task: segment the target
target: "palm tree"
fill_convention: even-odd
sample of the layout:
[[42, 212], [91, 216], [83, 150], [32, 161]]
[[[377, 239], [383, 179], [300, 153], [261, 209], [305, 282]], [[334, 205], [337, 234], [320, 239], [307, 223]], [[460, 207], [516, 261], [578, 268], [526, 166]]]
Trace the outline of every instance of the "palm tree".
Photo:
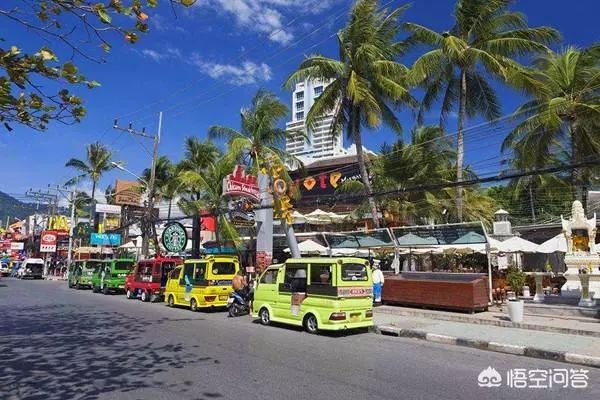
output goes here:
[[92, 208], [95, 202], [94, 198], [97, 184], [103, 174], [115, 168], [115, 167], [112, 163], [112, 153], [107, 147], [99, 142], [95, 142], [87, 146], [87, 160], [85, 161], [73, 158], [68, 161], [65, 165], [67, 167], [71, 167], [80, 172], [79, 175], [67, 181], [65, 185], [70, 186], [75, 184], [85, 179], [89, 179], [92, 181], [91, 206]]
[[406, 87], [404, 80], [407, 68], [396, 61], [405, 49], [405, 44], [397, 40], [399, 28], [398, 18], [407, 7], [378, 11], [378, 0], [358, 0], [354, 6], [347, 26], [338, 33], [339, 60], [319, 55], [311, 55], [301, 63], [298, 69], [288, 77], [285, 86], [290, 88], [296, 83], [306, 80], [321, 80], [330, 82], [309, 111], [306, 119], [307, 127], [312, 128], [319, 117], [333, 111], [336, 130], [345, 129], [347, 135], [355, 144], [357, 151], [357, 159], [375, 227], [380, 227], [375, 199], [372, 195], [372, 188], [367, 170], [365, 156], [363, 151], [362, 128], [375, 129], [383, 123], [397, 132], [401, 132], [401, 125], [393, 110], [395, 106], [414, 104], [414, 100]]
[[[565, 158], [573, 164], [600, 155], [600, 139], [596, 132], [600, 115], [600, 43], [587, 49], [568, 47], [558, 53], [552, 52], [541, 56], [534, 61], [532, 68], [522, 72], [522, 86], [531, 99], [517, 109], [514, 114], [518, 122], [503, 144], [503, 150], [513, 149], [517, 158], [527, 157], [533, 153], [538, 154], [539, 162], [534, 166], [539, 167], [547, 164], [545, 160], [554, 154], [563, 150], [567, 153]], [[592, 178], [591, 170], [575, 169], [571, 173], [572, 197], [586, 203], [584, 182], [589, 182]]]
[[280, 163], [297, 163], [296, 159], [285, 152], [282, 148], [285, 142], [286, 134], [285, 130], [277, 127], [278, 122], [288, 114], [288, 108], [273, 93], [261, 89], [253, 97], [251, 107], [241, 109], [241, 127], [239, 131], [228, 127], [220, 126], [210, 126], [208, 133], [210, 139], [223, 138], [227, 140], [229, 149], [228, 156], [240, 162], [248, 164], [255, 173], [266, 167], [267, 160]]
[[188, 170], [180, 172], [179, 177], [183, 185], [196, 194], [193, 199], [181, 199], [179, 205], [184, 212], [188, 215], [197, 215], [201, 211], [207, 211], [212, 215], [216, 216], [217, 220], [216, 239], [219, 246], [221, 245], [220, 238], [227, 240], [236, 241], [238, 237], [237, 231], [226, 216], [221, 211], [226, 205], [223, 193], [223, 179], [230, 174], [233, 169], [235, 161], [228, 157], [224, 157], [217, 160], [210, 160], [202, 171]]
[[[169, 158], [165, 156], [160, 156], [157, 160], [155, 171], [155, 179], [154, 183], [155, 187], [155, 201], [164, 200], [169, 202], [167, 219], [170, 221], [172, 205], [172, 201], [180, 188], [181, 184], [178, 178], [176, 165], [172, 164]], [[141, 184], [143, 188], [150, 179], [151, 170], [148, 168], [142, 172], [142, 179]], [[199, 142], [192, 140], [192, 146], [197, 146]]]
[[200, 200], [202, 194], [197, 187], [188, 185], [180, 179], [181, 174], [191, 172], [198, 174], [203, 174], [205, 169], [211, 164], [217, 161], [221, 156], [219, 149], [210, 141], [201, 141], [195, 137], [187, 137], [185, 141], [184, 150], [184, 159], [175, 167], [175, 171], [179, 185], [177, 191], [183, 196], [179, 204], [186, 215], [193, 216], [192, 243], [192, 248], [193, 256], [199, 256], [200, 240], [200, 227], [198, 217], [198, 210], [189, 207], [185, 207], [186, 202], [191, 202]]
[[[439, 33], [421, 25], [410, 23], [405, 24], [405, 28], [412, 33], [409, 42], [430, 45], [432, 49], [419, 57], [415, 62], [409, 74], [409, 83], [422, 85], [425, 90], [418, 117], [421, 122], [425, 111], [441, 101], [440, 123], [444, 124], [449, 114], [458, 106], [457, 159], [456, 178], [459, 182], [463, 180], [464, 170], [464, 133], [466, 118], [481, 116], [490, 121], [499, 117], [501, 112], [500, 102], [495, 91], [488, 81], [489, 77], [498, 78], [506, 82], [513, 83], [513, 77], [521, 67], [514, 59], [536, 52], [548, 51], [546, 44], [559, 40], [560, 34], [551, 27], [529, 27], [523, 14], [508, 10], [511, 0], [458, 0], [455, 7], [455, 19], [453, 27], [448, 31]], [[463, 196], [462, 186], [456, 189], [456, 204], [459, 221], [463, 219]]]
[[177, 166], [177, 171], [200, 171], [207, 167], [212, 162], [216, 161], [221, 155], [221, 153], [214, 143], [208, 140], [203, 142], [194, 136], [185, 138], [184, 153], [184, 158]]
[[77, 191], [73, 200], [75, 207], [75, 216], [76, 220], [75, 225], [77, 224], [77, 219], [80, 217], [84, 217], [89, 215], [88, 213], [91, 202], [91, 197], [86, 193], [81, 191]]
[[[380, 154], [373, 162], [371, 172], [374, 188], [378, 191], [397, 189], [400, 193], [382, 197], [380, 201], [385, 220], [394, 225], [409, 224], [430, 224], [436, 221], [443, 222], [456, 218], [455, 209], [451, 205], [455, 196], [455, 189], [451, 187], [439, 189], [407, 190], [422, 186], [452, 184], [455, 178], [456, 151], [453, 147], [452, 141], [439, 126], [419, 126], [412, 129], [410, 143], [399, 142], [391, 146], [383, 145]], [[476, 220], [491, 220], [491, 199], [483, 194], [476, 188], [469, 188], [464, 191], [470, 201], [465, 204], [465, 217]], [[348, 180], [339, 187], [339, 192], [364, 192], [364, 183], [357, 181]], [[470, 179], [477, 177], [467, 170]]]

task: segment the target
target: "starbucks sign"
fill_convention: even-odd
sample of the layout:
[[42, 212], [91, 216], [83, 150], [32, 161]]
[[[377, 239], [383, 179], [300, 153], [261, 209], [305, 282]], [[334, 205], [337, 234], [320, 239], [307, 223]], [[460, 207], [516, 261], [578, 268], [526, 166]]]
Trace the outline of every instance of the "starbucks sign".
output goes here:
[[165, 228], [162, 234], [162, 243], [165, 248], [168, 252], [177, 253], [184, 251], [186, 247], [187, 243], [187, 233], [184, 226], [178, 222], [170, 222]]

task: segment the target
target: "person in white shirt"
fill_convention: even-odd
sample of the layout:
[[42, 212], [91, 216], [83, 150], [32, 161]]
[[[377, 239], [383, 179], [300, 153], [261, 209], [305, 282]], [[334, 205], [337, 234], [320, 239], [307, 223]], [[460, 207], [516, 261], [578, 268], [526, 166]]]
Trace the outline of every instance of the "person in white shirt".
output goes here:
[[381, 304], [381, 299], [382, 289], [384, 282], [384, 276], [382, 272], [379, 267], [379, 262], [375, 261], [373, 264], [372, 274], [373, 284], [373, 295], [375, 304]]

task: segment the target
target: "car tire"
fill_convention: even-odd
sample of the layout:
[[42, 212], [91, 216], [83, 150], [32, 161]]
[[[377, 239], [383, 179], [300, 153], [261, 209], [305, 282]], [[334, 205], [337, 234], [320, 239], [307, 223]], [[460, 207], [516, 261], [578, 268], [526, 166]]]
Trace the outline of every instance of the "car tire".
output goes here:
[[92, 292], [94, 293], [98, 293], [99, 291], [97, 287], [92, 285]]
[[198, 306], [197, 302], [195, 298], [192, 298], [190, 301], [190, 307], [191, 311], [196, 312], [198, 311]]
[[265, 307], [264, 307], [260, 309], [259, 314], [260, 322], [261, 324], [266, 326], [270, 324], [271, 320], [270, 319], [270, 315], [269, 310]]
[[81, 286], [79, 282], [78, 281], [75, 285], [75, 289], [77, 290], [81, 290]]
[[108, 295], [110, 294], [110, 290], [108, 286], [106, 285], [105, 285], [102, 291], [102, 292], [104, 295]]
[[304, 319], [304, 327], [307, 332], [311, 334], [316, 334], [318, 331], [318, 323], [316, 318], [317, 317], [312, 314], [307, 314], [305, 318]]
[[174, 301], [174, 297], [173, 295], [169, 295], [168, 297], [167, 304], [169, 307], [174, 307], [175, 305]]
[[141, 299], [143, 302], [147, 302], [149, 301], [149, 297], [148, 292], [144, 290], [145, 291], [142, 291], [141, 295]]
[[126, 298], [129, 299], [133, 299], [134, 297], [133, 293], [130, 288], [127, 288], [126, 291]]

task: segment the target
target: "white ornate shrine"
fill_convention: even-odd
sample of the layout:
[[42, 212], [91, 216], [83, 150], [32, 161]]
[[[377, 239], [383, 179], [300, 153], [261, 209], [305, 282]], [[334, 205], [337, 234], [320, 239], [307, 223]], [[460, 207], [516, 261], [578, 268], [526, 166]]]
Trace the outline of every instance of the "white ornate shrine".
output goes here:
[[567, 242], [567, 250], [564, 261], [568, 270], [563, 275], [567, 280], [561, 290], [562, 295], [568, 297], [577, 297], [581, 299], [579, 305], [584, 306], [593, 306], [600, 297], [600, 256], [597, 251], [595, 242], [596, 230], [596, 213], [591, 219], [587, 219], [581, 202], [574, 201], [572, 207], [572, 217], [566, 221], [561, 214], [562, 230]]

